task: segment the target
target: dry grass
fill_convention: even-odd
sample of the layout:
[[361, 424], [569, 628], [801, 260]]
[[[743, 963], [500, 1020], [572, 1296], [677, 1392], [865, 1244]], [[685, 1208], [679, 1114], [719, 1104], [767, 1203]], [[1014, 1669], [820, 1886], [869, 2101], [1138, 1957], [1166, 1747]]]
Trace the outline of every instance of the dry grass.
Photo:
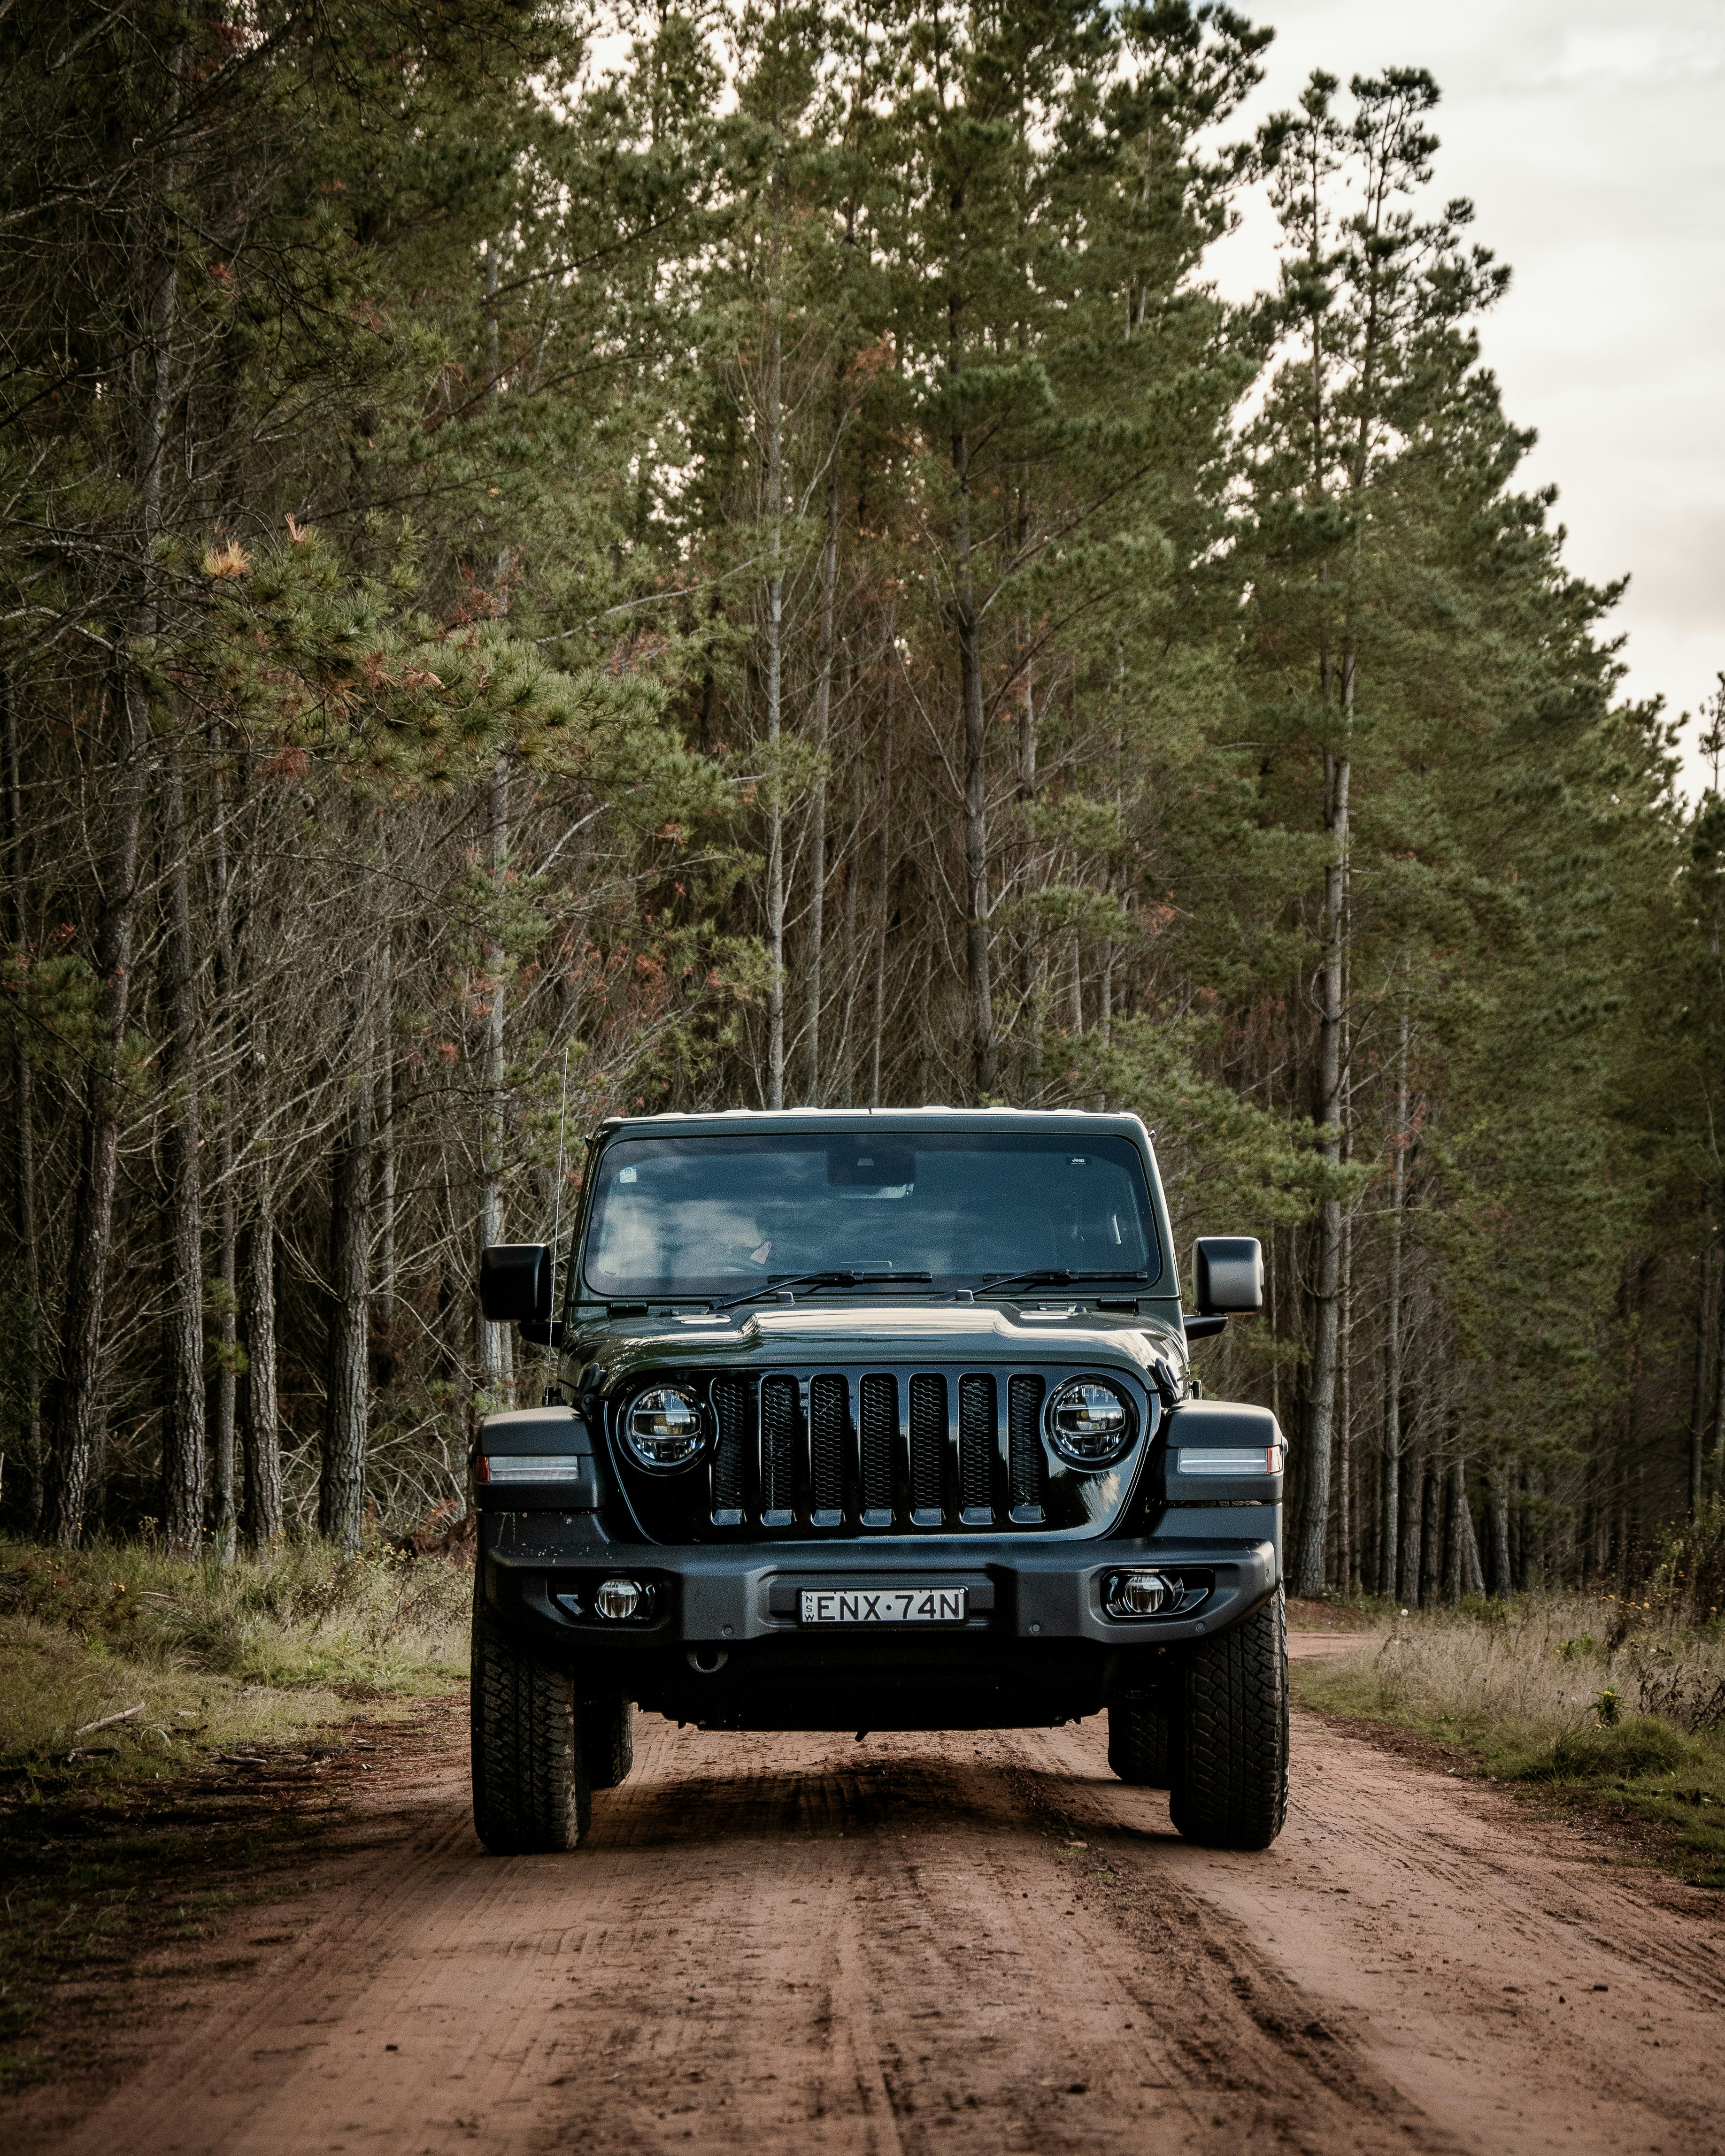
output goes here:
[[1604, 1722], [1609, 1726], [1630, 1717], [1656, 1716], [1693, 1736], [1725, 1727], [1725, 1636], [1660, 1623], [1623, 1620], [1634, 1608], [1610, 1598], [1558, 1596], [1385, 1620], [1363, 1640], [1361, 1655], [1339, 1657], [1327, 1666], [1354, 1695], [1381, 1713], [1491, 1727], [1529, 1743], [1547, 1743]]
[[[356, 1694], [376, 1700], [440, 1691], [465, 1673], [470, 1573], [441, 1562], [413, 1562], [386, 1549], [348, 1558], [316, 1545], [297, 1545], [225, 1568], [168, 1558], [146, 1545], [65, 1553], [0, 1541], [0, 1788], [15, 1802], [85, 1782], [159, 1779], [213, 1753], [285, 1742], [338, 1717]], [[136, 1706], [142, 1711], [99, 1729], [86, 1727]]]
[[1455, 1744], [1495, 1777], [1543, 1784], [1616, 1805], [1635, 1816], [1673, 1828], [1704, 1876], [1725, 1885], [1725, 1635], [1717, 1620], [1687, 1625], [1673, 1603], [1651, 1594], [1643, 1602], [1574, 1595], [1523, 1598], [1513, 1604], [1386, 1619], [1362, 1640], [1358, 1652], [1297, 1666], [1299, 1697], [1313, 1706], [1409, 1728]]

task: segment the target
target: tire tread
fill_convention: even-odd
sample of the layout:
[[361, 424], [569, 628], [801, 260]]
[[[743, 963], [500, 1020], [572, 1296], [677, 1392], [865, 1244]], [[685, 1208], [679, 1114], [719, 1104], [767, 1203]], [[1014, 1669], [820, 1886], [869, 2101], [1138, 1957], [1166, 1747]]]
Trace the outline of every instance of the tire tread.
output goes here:
[[582, 1744], [588, 1785], [594, 1792], [619, 1787], [632, 1770], [634, 1761], [634, 1705], [627, 1697], [608, 1695], [581, 1702], [579, 1710]]
[[521, 1650], [486, 1608], [476, 1587], [472, 1639], [471, 1698], [472, 1783], [475, 1830], [487, 1849], [498, 1855], [558, 1852], [575, 1848], [587, 1835], [590, 1817], [590, 1791], [572, 1672]]
[[1111, 1704], [1108, 1710], [1108, 1764], [1117, 1777], [1130, 1785], [1166, 1789], [1171, 1783], [1172, 1727], [1158, 1702], [1141, 1695], [1130, 1695]]
[[1288, 1701], [1285, 1591], [1279, 1586], [1274, 1595], [1239, 1625], [1199, 1643], [1188, 1661], [1170, 1808], [1173, 1824], [1183, 1837], [1210, 1847], [1254, 1850], [1270, 1846], [1285, 1824], [1288, 1789]]

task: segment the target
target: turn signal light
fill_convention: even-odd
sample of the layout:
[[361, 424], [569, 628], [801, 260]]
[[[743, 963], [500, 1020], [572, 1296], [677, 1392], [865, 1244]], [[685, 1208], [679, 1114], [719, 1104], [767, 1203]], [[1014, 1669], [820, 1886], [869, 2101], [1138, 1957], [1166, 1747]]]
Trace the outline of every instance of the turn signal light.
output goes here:
[[519, 1482], [557, 1483], [578, 1478], [582, 1462], [572, 1455], [513, 1455], [479, 1454], [475, 1461], [475, 1481], [483, 1485]]

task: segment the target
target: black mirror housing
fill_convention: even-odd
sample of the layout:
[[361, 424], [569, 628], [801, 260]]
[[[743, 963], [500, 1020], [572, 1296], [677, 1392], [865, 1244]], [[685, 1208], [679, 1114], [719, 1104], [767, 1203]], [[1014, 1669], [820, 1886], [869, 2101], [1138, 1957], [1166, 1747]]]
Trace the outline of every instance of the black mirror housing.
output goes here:
[[1265, 1298], [1265, 1273], [1261, 1245], [1256, 1239], [1242, 1237], [1205, 1237], [1194, 1242], [1193, 1265], [1196, 1308], [1203, 1316], [1261, 1312]]
[[552, 1316], [552, 1254], [547, 1245], [493, 1245], [483, 1250], [479, 1273], [479, 1292], [485, 1318], [494, 1322], [548, 1322]]

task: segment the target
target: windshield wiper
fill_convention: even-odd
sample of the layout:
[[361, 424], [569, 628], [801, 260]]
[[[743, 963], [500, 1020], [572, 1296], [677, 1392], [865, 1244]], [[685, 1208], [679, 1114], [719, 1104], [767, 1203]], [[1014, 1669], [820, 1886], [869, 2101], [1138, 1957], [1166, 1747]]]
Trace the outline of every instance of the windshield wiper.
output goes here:
[[1142, 1281], [1147, 1277], [1143, 1271], [1072, 1271], [1062, 1269], [1044, 1268], [1004, 1274], [979, 1281], [969, 1292], [977, 1295], [1014, 1286], [1066, 1286], [1085, 1281]]
[[711, 1302], [708, 1308], [716, 1312], [739, 1306], [764, 1296], [792, 1294], [798, 1290], [830, 1286], [849, 1286], [865, 1282], [928, 1283], [932, 1276], [927, 1272], [826, 1270], [773, 1279], [761, 1283], [756, 1289], [723, 1301]]

